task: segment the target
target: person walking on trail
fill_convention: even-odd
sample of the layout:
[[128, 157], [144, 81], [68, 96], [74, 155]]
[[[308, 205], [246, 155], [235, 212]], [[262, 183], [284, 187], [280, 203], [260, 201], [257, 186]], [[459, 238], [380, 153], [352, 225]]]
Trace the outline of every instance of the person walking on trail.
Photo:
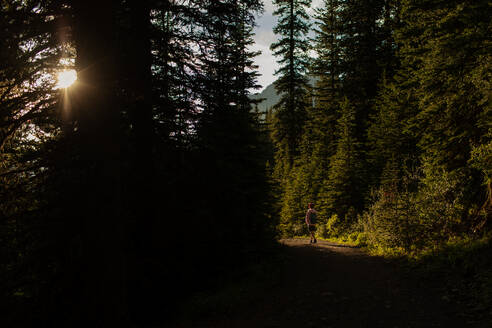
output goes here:
[[306, 214], [305, 221], [308, 227], [308, 230], [310, 234], [310, 243], [316, 243], [317, 241], [315, 237], [316, 226], [317, 220], [317, 212], [314, 208], [314, 203], [309, 203], [308, 205], [308, 209]]

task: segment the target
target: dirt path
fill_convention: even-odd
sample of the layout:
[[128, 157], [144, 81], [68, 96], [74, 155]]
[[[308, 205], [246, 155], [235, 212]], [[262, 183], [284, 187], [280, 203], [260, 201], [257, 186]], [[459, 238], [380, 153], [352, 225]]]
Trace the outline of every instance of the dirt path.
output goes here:
[[193, 323], [194, 327], [238, 328], [273, 327], [375, 328], [382, 327], [400, 328], [421, 327], [477, 327], [458, 315], [453, 307], [441, 293], [442, 281], [437, 277], [424, 280], [400, 268], [394, 263], [370, 256], [357, 249], [321, 241], [314, 246], [309, 244], [309, 240], [290, 239], [281, 241], [287, 246], [287, 257], [282, 281], [278, 286], [268, 289], [256, 300], [233, 315], [226, 318], [217, 318], [201, 324]]

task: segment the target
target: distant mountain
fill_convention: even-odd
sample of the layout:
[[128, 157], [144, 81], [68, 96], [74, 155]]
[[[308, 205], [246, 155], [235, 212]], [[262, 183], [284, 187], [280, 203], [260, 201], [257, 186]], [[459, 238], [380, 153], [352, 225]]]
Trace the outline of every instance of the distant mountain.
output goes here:
[[[260, 93], [258, 93], [250, 95], [250, 98], [255, 100], [264, 98], [263, 102], [258, 103], [258, 108], [260, 112], [267, 112], [267, 110], [276, 104], [280, 99], [280, 97], [276, 90], [274, 86], [274, 83], [273, 83], [269, 85]], [[313, 76], [309, 78], [309, 84], [313, 86], [316, 80]]]
[[267, 110], [276, 104], [280, 99], [280, 97], [277, 92], [275, 88], [273, 83], [269, 85], [260, 93], [257, 93], [249, 96], [251, 99], [256, 100], [260, 99], [265, 98], [262, 102], [258, 103], [258, 108], [260, 112], [267, 112]]

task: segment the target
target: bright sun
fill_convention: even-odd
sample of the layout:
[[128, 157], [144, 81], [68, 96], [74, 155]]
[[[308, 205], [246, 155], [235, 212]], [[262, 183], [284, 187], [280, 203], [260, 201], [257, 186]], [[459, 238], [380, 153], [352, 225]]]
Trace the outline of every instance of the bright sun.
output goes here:
[[67, 70], [59, 72], [57, 75], [58, 85], [57, 83], [56, 88], [66, 88], [73, 84], [76, 80], [77, 79], [77, 75], [76, 71], [72, 69], [73, 70]]

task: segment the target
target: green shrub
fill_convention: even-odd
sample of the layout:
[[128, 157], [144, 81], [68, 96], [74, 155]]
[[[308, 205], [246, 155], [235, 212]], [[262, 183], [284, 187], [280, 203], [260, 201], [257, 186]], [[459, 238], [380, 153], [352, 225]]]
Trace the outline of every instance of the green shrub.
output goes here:
[[279, 224], [278, 229], [280, 233], [281, 238], [291, 238], [296, 236], [300, 236], [306, 234], [305, 228], [303, 224], [299, 223], [295, 223], [290, 222], [286, 223], [283, 223]]
[[343, 234], [344, 229], [344, 225], [342, 221], [339, 218], [337, 214], [333, 214], [328, 220], [326, 224], [326, 237], [338, 237]]
[[327, 226], [327, 224], [319, 223], [321, 224], [318, 224], [316, 235], [319, 237], [324, 238], [328, 238], [329, 236]]
[[367, 233], [367, 240], [371, 246], [383, 249], [403, 249], [406, 253], [438, 248], [449, 240], [461, 235], [469, 229], [467, 221], [467, 211], [464, 193], [467, 176], [462, 172], [455, 171], [450, 173], [431, 164], [424, 164], [421, 174], [407, 175], [398, 186], [396, 183], [387, 183], [380, 187], [373, 195], [373, 203], [362, 217], [363, 231]]
[[387, 248], [396, 248], [401, 247], [408, 250], [415, 244], [418, 237], [422, 232], [418, 220], [414, 199], [415, 195], [409, 192], [399, 192], [395, 189], [382, 187], [374, 195], [375, 200], [370, 208], [363, 216], [363, 221], [364, 229], [368, 242], [373, 246]]

